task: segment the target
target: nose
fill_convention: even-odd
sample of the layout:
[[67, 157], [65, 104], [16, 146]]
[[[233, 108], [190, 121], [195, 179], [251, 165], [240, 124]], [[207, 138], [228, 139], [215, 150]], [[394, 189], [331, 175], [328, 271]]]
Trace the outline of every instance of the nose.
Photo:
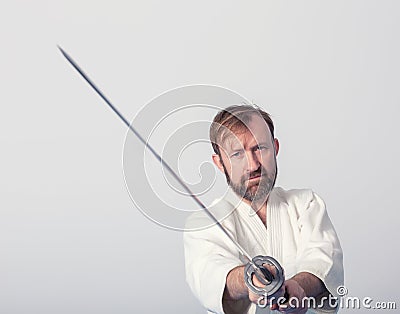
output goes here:
[[260, 162], [258, 157], [256, 153], [257, 152], [249, 152], [246, 157], [247, 157], [247, 171], [250, 173], [256, 171], [260, 166]]

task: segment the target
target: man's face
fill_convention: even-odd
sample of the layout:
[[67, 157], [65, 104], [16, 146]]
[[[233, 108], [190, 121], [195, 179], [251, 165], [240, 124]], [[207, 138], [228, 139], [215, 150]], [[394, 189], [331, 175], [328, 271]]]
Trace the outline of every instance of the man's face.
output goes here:
[[213, 156], [214, 161], [220, 170], [224, 172], [228, 183], [237, 194], [250, 202], [261, 203], [265, 202], [275, 183], [277, 172], [276, 157], [279, 147], [278, 141], [272, 139], [269, 128], [263, 118], [257, 115], [253, 115], [247, 126], [248, 130], [242, 130], [236, 133], [232, 133], [221, 145], [221, 161], [218, 155]]

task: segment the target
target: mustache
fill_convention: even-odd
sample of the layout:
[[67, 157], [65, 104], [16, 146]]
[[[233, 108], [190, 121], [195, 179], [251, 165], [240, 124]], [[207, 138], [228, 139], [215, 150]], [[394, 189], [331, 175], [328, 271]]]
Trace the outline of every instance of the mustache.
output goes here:
[[267, 176], [267, 171], [264, 167], [260, 166], [258, 169], [243, 176], [242, 178], [242, 182], [243, 182], [250, 179], [261, 176]]

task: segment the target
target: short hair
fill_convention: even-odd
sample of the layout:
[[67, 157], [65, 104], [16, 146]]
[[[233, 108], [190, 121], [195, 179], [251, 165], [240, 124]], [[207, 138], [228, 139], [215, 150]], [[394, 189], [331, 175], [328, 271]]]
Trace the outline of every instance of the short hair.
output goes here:
[[221, 143], [225, 140], [227, 135], [231, 132], [237, 133], [239, 131], [245, 131], [248, 129], [247, 125], [251, 119], [253, 115], [258, 115], [262, 117], [268, 125], [271, 135], [272, 139], [274, 139], [274, 125], [272, 120], [269, 114], [257, 106], [255, 105], [242, 104], [240, 105], [232, 105], [218, 112], [213, 121], [210, 127], [210, 131], [209, 133], [210, 139], [213, 149], [216, 154], [220, 155], [219, 143]]

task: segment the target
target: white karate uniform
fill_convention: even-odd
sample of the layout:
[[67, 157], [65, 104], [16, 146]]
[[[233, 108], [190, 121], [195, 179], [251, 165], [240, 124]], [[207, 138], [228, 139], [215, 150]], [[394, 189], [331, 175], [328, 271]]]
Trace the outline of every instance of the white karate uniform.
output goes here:
[[[309, 272], [322, 280], [329, 291], [335, 296], [337, 287], [343, 284], [343, 271], [342, 250], [336, 233], [326, 211], [324, 201], [311, 190], [287, 190], [277, 187], [272, 190], [267, 203], [266, 220], [266, 227], [248, 204], [242, 201], [230, 188], [225, 197], [213, 203], [210, 210], [221, 222], [224, 227], [251, 256], [263, 255], [272, 256], [280, 263], [284, 270], [286, 279], [290, 278], [300, 272]], [[257, 306], [248, 300], [221, 302], [225, 286], [227, 273], [235, 267], [244, 264], [240, 261], [238, 249], [216, 225], [207, 228], [212, 222], [204, 211], [191, 215], [187, 221], [187, 228], [192, 230], [198, 228], [202, 230], [184, 232], [184, 239], [186, 279], [192, 291], [209, 313], [244, 314], [255, 314]], [[265, 314], [270, 311], [265, 308]]]

